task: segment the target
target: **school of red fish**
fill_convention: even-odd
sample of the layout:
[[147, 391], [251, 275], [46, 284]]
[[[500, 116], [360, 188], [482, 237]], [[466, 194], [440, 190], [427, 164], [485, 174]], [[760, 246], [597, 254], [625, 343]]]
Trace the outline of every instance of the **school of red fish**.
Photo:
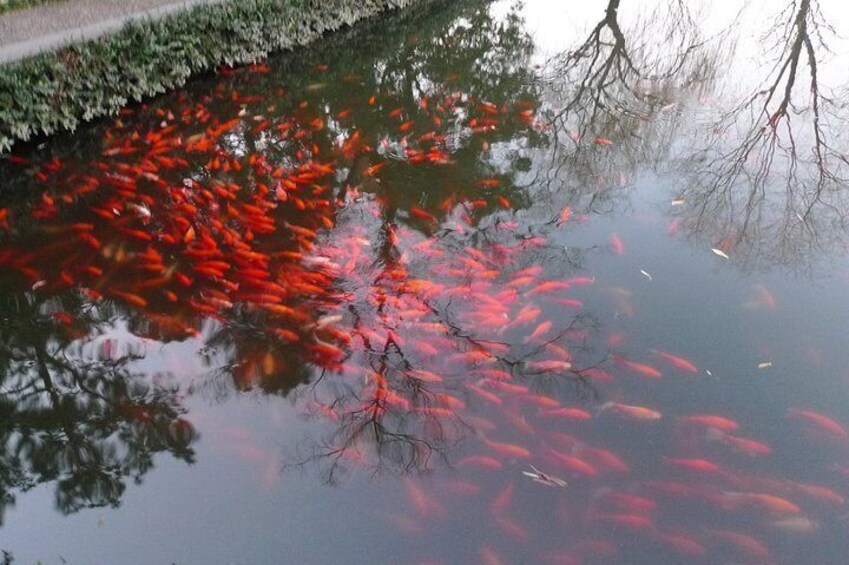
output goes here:
[[[655, 381], [705, 373], [679, 352], [653, 350], [632, 358], [618, 354], [595, 360], [585, 352], [594, 330], [584, 323], [583, 303], [598, 281], [549, 259], [550, 234], [592, 220], [566, 207], [531, 228], [515, 219], [508, 175], [493, 174], [476, 180], [440, 202], [394, 207], [391, 180], [418, 166], [451, 171], [453, 151], [471, 143], [488, 152], [488, 137], [508, 122], [540, 131], [534, 101], [489, 102], [446, 90], [420, 99], [417, 108], [401, 108], [389, 93], [377, 93], [335, 113], [309, 99], [317, 87], [308, 87], [287, 115], [263, 98], [218, 88], [209, 95], [230, 112], [216, 112], [180, 93], [157, 105], [126, 110], [105, 128], [98, 158], [82, 160], [12, 155], [4, 167], [28, 178], [38, 194], [30, 203], [0, 208], [0, 266], [4, 288], [23, 289], [42, 300], [44, 316], [70, 339], [87, 339], [87, 327], [62, 306], [62, 293], [77, 293], [93, 305], [107, 300], [147, 323], [150, 337], [167, 341], [199, 336], [204, 318], [223, 324], [245, 314], [258, 321], [269, 346], [238, 360], [234, 374], [238, 388], [247, 389], [289, 366], [307, 365], [326, 379], [295, 408], [347, 427], [327, 455], [349, 467], [373, 465], [382, 456], [378, 442], [364, 440], [378, 428], [387, 436], [409, 436], [412, 459], [428, 460], [440, 446], [461, 445], [439, 453], [459, 473], [432, 489], [414, 475], [404, 479], [407, 508], [390, 516], [389, 523], [412, 536], [459, 518], [459, 509], [472, 505], [495, 535], [479, 544], [480, 563], [504, 563], [503, 546], [525, 546], [534, 561], [568, 564], [628, 559], [628, 546], [636, 542], [671, 561], [768, 563], [780, 558], [765, 540], [773, 535], [812, 536], [847, 512], [838, 486], [766, 476], [758, 471], [774, 450], [729, 414], [677, 412], [615, 393], [619, 379]], [[788, 431], [835, 448], [834, 469], [849, 477], [846, 424], [805, 405], [787, 410]], [[655, 478], [634, 470], [649, 465], [618, 454], [607, 437], [623, 428], [664, 450]], [[546, 538], [523, 519], [536, 510], [516, 493], [537, 489], [555, 502]], [[360, 113], [379, 115], [388, 134], [373, 138], [354, 126]], [[748, 308], [776, 308], [776, 299], [761, 285]], [[606, 399], [578, 401], [575, 389], [604, 386]], [[628, 254], [627, 242], [614, 233], [606, 244], [614, 255]], [[484, 474], [503, 478], [494, 493], [475, 481]], [[611, 298], [627, 306], [627, 290], [614, 288]], [[611, 150], [616, 141], [597, 139], [597, 151]], [[247, 71], [262, 76], [268, 69], [257, 64]]]

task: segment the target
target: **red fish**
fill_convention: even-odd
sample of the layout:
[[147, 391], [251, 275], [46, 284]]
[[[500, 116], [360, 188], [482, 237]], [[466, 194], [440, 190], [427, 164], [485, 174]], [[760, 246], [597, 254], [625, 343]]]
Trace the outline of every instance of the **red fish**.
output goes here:
[[650, 378], [658, 378], [662, 377], [662, 373], [652, 366], [631, 361], [619, 356], [615, 356], [614, 359], [617, 363], [628, 368], [641, 375]]
[[734, 431], [738, 429], [739, 425], [737, 422], [721, 416], [709, 415], [692, 415], [678, 418], [680, 422], [686, 424], [692, 424], [720, 430], [724, 432]]
[[588, 476], [594, 476], [598, 474], [598, 472], [593, 466], [577, 457], [567, 454], [561, 452], [550, 448], [547, 452], [552, 456], [554, 460], [561, 464], [571, 471]]
[[640, 406], [628, 405], [612, 402], [608, 402], [599, 407], [599, 412], [610, 409], [635, 420], [645, 420], [647, 421], [660, 420], [662, 416], [660, 412], [652, 409]]
[[674, 551], [684, 556], [695, 558], [701, 558], [706, 555], [707, 549], [697, 539], [685, 534], [675, 534], [658, 532], [655, 537], [665, 545]]
[[482, 456], [469, 456], [461, 460], [456, 464], [459, 466], [471, 466], [494, 470], [503, 468], [503, 464], [495, 458], [487, 456]]
[[514, 444], [504, 443], [484, 439], [484, 442], [487, 446], [501, 454], [509, 457], [518, 458], [527, 458], [531, 456], [531, 452], [525, 448]]
[[584, 458], [589, 460], [597, 469], [610, 471], [620, 473], [626, 473], [630, 472], [630, 468], [628, 464], [623, 461], [618, 455], [607, 449], [590, 447], [584, 447], [581, 453]]
[[593, 516], [593, 520], [604, 523], [616, 526], [622, 526], [633, 530], [642, 531], [654, 529], [654, 522], [649, 518], [641, 515], [629, 514], [597, 514]]
[[718, 541], [731, 546], [750, 557], [765, 561], [769, 559], [770, 552], [761, 542], [750, 536], [733, 531], [723, 530], [712, 530], [709, 534], [710, 541]]
[[624, 251], [624, 245], [616, 232], [611, 235], [610, 245], [611, 249], [614, 253], [618, 255], [622, 255]]
[[698, 372], [698, 368], [691, 362], [683, 358], [663, 351], [653, 350], [653, 352], [664, 359], [677, 369], [684, 371], [693, 373]]
[[525, 363], [525, 367], [530, 371], [537, 374], [552, 373], [556, 373], [570, 370], [572, 366], [570, 362], [555, 360], [549, 360], [545, 361], [529, 361]]
[[663, 459], [666, 464], [692, 471], [704, 473], [713, 473], [718, 472], [722, 469], [718, 465], [703, 459], [679, 458], [664, 457]]
[[436, 224], [438, 223], [438, 219], [428, 212], [420, 208], [416, 207], [411, 207], [409, 210], [410, 215], [415, 218], [427, 221]]
[[657, 508], [657, 504], [654, 500], [644, 497], [631, 494], [625, 492], [613, 491], [607, 491], [600, 494], [605, 502], [625, 511], [636, 513], [644, 513], [653, 511]]
[[839, 437], [845, 437], [849, 435], [844, 427], [836, 421], [831, 418], [817, 412], [811, 411], [791, 409], [788, 413], [790, 417], [801, 419], [811, 423], [815, 425], [821, 429]]
[[719, 432], [719, 439], [728, 445], [750, 456], [758, 456], [769, 455], [773, 450], [766, 444], [750, 439], [730, 435]]
[[110, 291], [110, 294], [122, 299], [130, 304], [144, 309], [147, 305], [147, 300], [135, 294], [114, 289]]
[[523, 340], [523, 343], [530, 343], [546, 334], [550, 330], [552, 326], [552, 321], [545, 321], [540, 324], [532, 333]]
[[559, 418], [571, 420], [588, 420], [592, 418], [592, 415], [587, 411], [575, 408], [563, 407], [565, 408], [557, 408], [542, 410], [538, 413], [538, 417], [545, 418]]
[[426, 494], [412, 478], [405, 478], [404, 481], [408, 496], [412, 505], [422, 517], [433, 517], [441, 519], [447, 519], [448, 513], [444, 506]]

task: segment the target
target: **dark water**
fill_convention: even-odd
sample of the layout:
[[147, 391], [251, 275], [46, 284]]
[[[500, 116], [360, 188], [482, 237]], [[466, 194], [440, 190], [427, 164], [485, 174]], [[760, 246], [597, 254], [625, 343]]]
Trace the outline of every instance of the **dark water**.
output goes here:
[[612, 563], [842, 563], [849, 552], [849, 478], [846, 223], [839, 37], [827, 28], [840, 20], [834, 6], [769, 2], [724, 12], [680, 5], [567, 7], [541, 0], [524, 4], [457, 2], [358, 28], [306, 53], [222, 72], [73, 134], [28, 148], [1, 163], [0, 319], [1, 547], [20, 563]]

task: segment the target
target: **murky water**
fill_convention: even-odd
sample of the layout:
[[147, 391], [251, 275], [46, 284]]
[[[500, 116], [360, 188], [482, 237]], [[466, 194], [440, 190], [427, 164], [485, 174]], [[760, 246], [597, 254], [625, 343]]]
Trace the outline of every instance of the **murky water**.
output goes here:
[[849, 552], [849, 437], [847, 321], [845, 114], [840, 104], [842, 40], [827, 30], [840, 21], [839, 6], [768, 2], [723, 12], [660, 2], [654, 7], [596, 3], [581, 7], [531, 0], [524, 4], [457, 2], [363, 27], [308, 52], [220, 73], [80, 131], [19, 152], [1, 164], [0, 242], [1, 546], [16, 562], [125, 563], [660, 563], [842, 563]]

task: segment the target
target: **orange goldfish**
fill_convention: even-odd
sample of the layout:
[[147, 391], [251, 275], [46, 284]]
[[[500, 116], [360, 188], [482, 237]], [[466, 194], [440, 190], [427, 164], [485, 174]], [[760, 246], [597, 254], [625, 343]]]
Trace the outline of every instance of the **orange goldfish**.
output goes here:
[[599, 412], [606, 410], [612, 410], [630, 418], [637, 420], [643, 420], [650, 421], [659, 420], [662, 418], [662, 414], [655, 410], [641, 406], [627, 405], [614, 402], [608, 402], [599, 407]]
[[836, 421], [831, 418], [819, 413], [813, 411], [799, 410], [792, 409], [787, 413], [792, 417], [802, 419], [815, 425], [821, 429], [839, 437], [845, 437], [849, 435], [844, 427]]
[[698, 368], [691, 362], [683, 358], [663, 351], [653, 350], [653, 352], [664, 359], [672, 365], [680, 370], [693, 373], [698, 372]]

